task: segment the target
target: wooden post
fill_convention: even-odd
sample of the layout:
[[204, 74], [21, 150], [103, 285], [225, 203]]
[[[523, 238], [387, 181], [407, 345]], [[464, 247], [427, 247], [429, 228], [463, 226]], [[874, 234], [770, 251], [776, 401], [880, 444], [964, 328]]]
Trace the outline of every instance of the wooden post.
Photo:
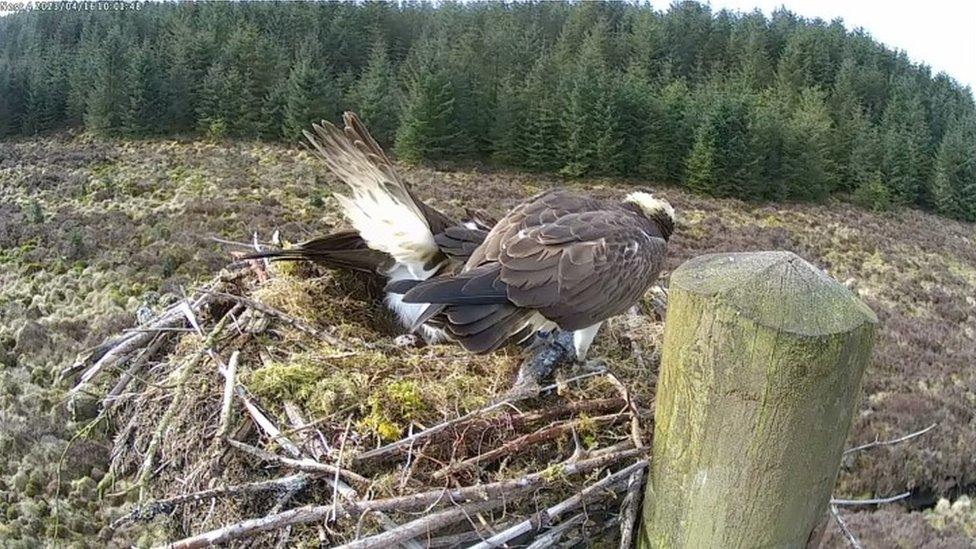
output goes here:
[[645, 498], [639, 544], [640, 548], [801, 547], [818, 541], [860, 391], [862, 375], [871, 355], [877, 319], [873, 312], [845, 287], [789, 251], [705, 255], [684, 263], [672, 274], [656, 409], [651, 473]]

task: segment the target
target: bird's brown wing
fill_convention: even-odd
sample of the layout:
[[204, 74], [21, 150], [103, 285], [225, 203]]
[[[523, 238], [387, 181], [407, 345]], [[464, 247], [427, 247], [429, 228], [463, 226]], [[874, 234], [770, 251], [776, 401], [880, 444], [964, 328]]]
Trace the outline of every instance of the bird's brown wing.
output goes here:
[[508, 233], [499, 243], [498, 262], [501, 267], [497, 278], [506, 285], [508, 299], [517, 306], [536, 310], [565, 330], [580, 329], [624, 312], [636, 302], [662, 270], [666, 253], [666, 242], [643, 231], [644, 223], [638, 216], [622, 208], [609, 208], [600, 210], [565, 214], [550, 222]]
[[518, 205], [496, 223], [479, 248], [473, 252], [466, 265], [467, 269], [475, 268], [485, 263], [498, 260], [503, 243], [509, 240], [520, 231], [554, 222], [558, 219], [568, 214], [602, 209], [602, 205], [599, 201], [562, 190], [555, 189], [543, 192]]

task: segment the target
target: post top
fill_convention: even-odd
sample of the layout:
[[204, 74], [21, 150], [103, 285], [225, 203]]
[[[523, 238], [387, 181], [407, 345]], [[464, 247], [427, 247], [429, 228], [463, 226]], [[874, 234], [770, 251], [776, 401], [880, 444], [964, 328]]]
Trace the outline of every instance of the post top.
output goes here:
[[686, 261], [672, 273], [670, 281], [671, 288], [677, 288], [693, 294], [716, 297], [741, 314], [762, 325], [800, 335], [815, 336], [849, 332], [865, 323], [877, 324], [877, 318], [873, 311], [847, 288], [810, 263], [793, 253], [785, 251], [707, 254]]

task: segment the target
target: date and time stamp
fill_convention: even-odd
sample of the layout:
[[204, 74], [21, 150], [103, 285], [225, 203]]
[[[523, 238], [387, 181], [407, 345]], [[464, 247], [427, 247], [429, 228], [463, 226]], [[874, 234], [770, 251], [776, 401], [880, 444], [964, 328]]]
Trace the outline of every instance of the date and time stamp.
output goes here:
[[0, 0], [0, 16], [7, 13], [28, 11], [45, 12], [70, 12], [93, 11], [137, 11], [142, 9], [147, 2], [139, 0], [24, 0], [20, 1], [12, 0]]

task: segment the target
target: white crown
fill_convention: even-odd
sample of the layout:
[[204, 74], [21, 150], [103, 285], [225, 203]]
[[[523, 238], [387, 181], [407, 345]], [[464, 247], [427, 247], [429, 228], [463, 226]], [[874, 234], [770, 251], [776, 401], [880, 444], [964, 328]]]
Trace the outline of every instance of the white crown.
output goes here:
[[658, 199], [649, 193], [641, 191], [636, 191], [626, 196], [624, 201], [633, 203], [639, 206], [647, 216], [653, 216], [662, 212], [669, 216], [673, 223], [675, 220], [675, 212], [673, 207], [666, 201]]

